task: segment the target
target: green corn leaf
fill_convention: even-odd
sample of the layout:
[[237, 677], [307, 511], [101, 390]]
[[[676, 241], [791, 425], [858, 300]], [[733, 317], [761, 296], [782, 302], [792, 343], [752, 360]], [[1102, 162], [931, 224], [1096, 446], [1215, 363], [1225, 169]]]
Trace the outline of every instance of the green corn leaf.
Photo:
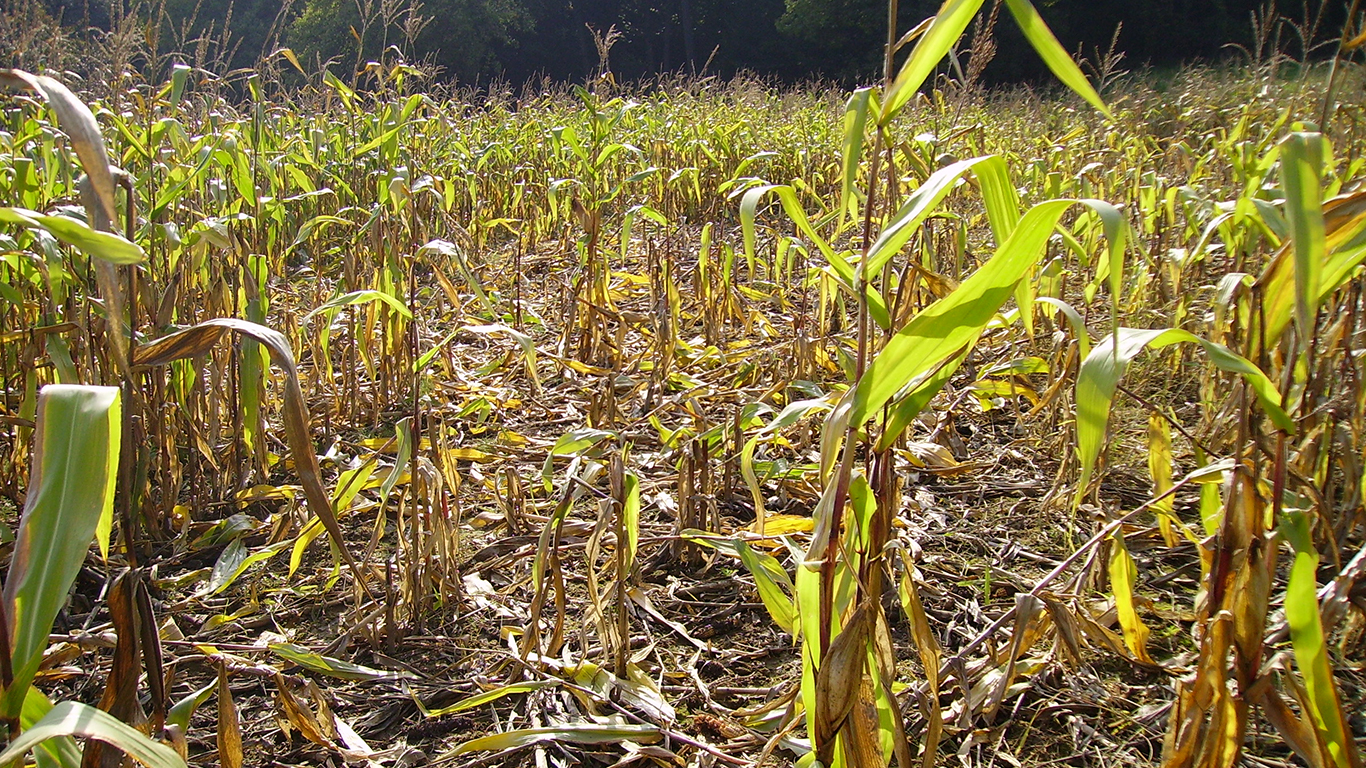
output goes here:
[[466, 741], [453, 749], [449, 754], [458, 755], [479, 751], [504, 750], [528, 746], [547, 741], [556, 741], [578, 744], [611, 744], [627, 740], [637, 742], [649, 742], [658, 740], [661, 736], [658, 727], [651, 725], [635, 724], [601, 725], [584, 723], [548, 727], [523, 729], [499, 733]]
[[449, 333], [445, 336], [422, 355], [414, 363], [413, 369], [414, 373], [422, 373], [432, 362], [442, 349], [452, 341], [459, 332], [458, 330]]
[[325, 226], [335, 225], [355, 228], [355, 224], [349, 220], [330, 214], [320, 214], [309, 219], [300, 226], [294, 239], [286, 250], [291, 251], [308, 240], [316, 231], [321, 231]]
[[185, 763], [174, 750], [157, 742], [105, 712], [78, 702], [65, 701], [56, 705], [40, 720], [14, 739], [0, 755], [0, 764], [10, 764], [49, 739], [76, 736], [95, 739], [114, 746], [150, 768], [185, 768]]
[[1301, 347], [1305, 345], [1312, 331], [1318, 305], [1320, 277], [1325, 259], [1325, 226], [1321, 199], [1322, 195], [1319, 175], [1324, 156], [1324, 143], [1321, 134], [1297, 132], [1286, 138], [1281, 145], [1281, 176], [1285, 198], [1285, 214], [1291, 236], [1294, 258], [1295, 314]]
[[745, 259], [752, 275], [756, 256], [756, 224], [757, 208], [760, 200], [767, 192], [777, 188], [771, 185], [752, 187], [742, 195], [740, 211]]
[[794, 590], [790, 577], [774, 557], [765, 553], [756, 552], [744, 540], [737, 540], [734, 545], [742, 563], [752, 576], [761, 600], [776, 624], [787, 633], [795, 636], [797, 631], [796, 620], [796, 610], [793, 599], [789, 596]]
[[206, 594], [218, 594], [225, 590], [235, 582], [247, 569], [256, 564], [270, 559], [280, 552], [292, 546], [293, 542], [287, 540], [268, 545], [249, 554], [241, 539], [235, 539], [224, 551], [216, 562], [206, 589]]
[[371, 458], [358, 467], [342, 472], [338, 478], [332, 496], [333, 508], [336, 513], [341, 513], [347, 511], [360, 491], [364, 489], [372, 476], [376, 467], [378, 454], [374, 454]]
[[241, 538], [235, 538], [227, 545], [216, 560], [211, 573], [207, 588], [211, 593], [216, 592], [227, 586], [240, 573], [245, 569], [245, 561], [249, 553]]
[[1082, 97], [1108, 118], [1112, 116], [1102, 99], [1087, 80], [1073, 59], [1059, 43], [1029, 0], [1006, 0], [1006, 4], [1026, 38], [1059, 81]]
[[1059, 299], [1052, 297], [1041, 297], [1036, 299], [1036, 303], [1046, 304], [1061, 312], [1067, 320], [1078, 343], [1079, 349], [1079, 357], [1084, 360], [1089, 354], [1091, 347], [1091, 339], [1084, 320], [1078, 311], [1069, 304]]
[[[846, 252], [837, 252], [816, 231], [797, 198], [795, 188], [784, 185], [767, 185], [748, 189], [742, 199], [741, 210], [742, 231], [747, 250], [753, 251], [755, 240], [755, 216], [759, 200], [769, 192], [777, 193], [785, 211], [801, 233], [814, 243], [826, 259], [832, 272], [838, 279], [840, 285], [852, 295], [856, 295], [856, 268], [846, 257]], [[885, 301], [881, 294], [870, 286], [864, 285], [870, 317], [883, 329], [890, 328], [890, 314]]]
[[589, 428], [582, 428], [565, 433], [559, 438], [548, 453], [542, 468], [542, 478], [543, 484], [547, 491], [553, 489], [553, 462], [556, 457], [573, 457], [577, 459], [583, 453], [605, 439], [616, 437], [615, 433]]
[[[822, 660], [819, 641], [821, 624], [820, 597], [822, 575], [819, 570], [803, 567], [796, 567], [794, 581], [797, 611], [797, 620], [801, 634], [802, 670], [800, 689], [801, 701], [806, 712], [814, 712], [818, 703], [818, 697], [816, 688], [817, 668]], [[831, 628], [832, 636], [838, 629], [837, 625]]]
[[39, 393], [31, 479], [3, 595], [11, 627], [14, 682], [4, 694], [3, 712], [17, 718], [23, 706], [27, 689], [37, 671], [53, 623], [85, 559], [91, 541], [98, 537], [102, 554], [107, 554], [121, 435], [121, 402], [118, 388], [71, 385], [49, 385]]
[[381, 681], [393, 681], [401, 679], [417, 679], [417, 675], [407, 672], [391, 672], [355, 664], [315, 653], [301, 646], [290, 643], [272, 643], [268, 645], [270, 652], [282, 658], [317, 673], [344, 680]]
[[[936, 171], [911, 195], [882, 230], [878, 238], [870, 248], [868, 258], [861, 270], [864, 274], [877, 274], [884, 264], [901, 250], [918, 229], [934, 212], [964, 174], [980, 165], [999, 173], [1006, 173], [1004, 160], [998, 156], [989, 155], [956, 162]], [[999, 194], [986, 195], [984, 187], [984, 197], [989, 197], [995, 202], [999, 202]], [[1002, 227], [1004, 235], [1008, 236], [1009, 229]], [[1005, 206], [995, 206], [1000, 212]], [[990, 188], [995, 192], [998, 188], [994, 185]], [[1018, 210], [1014, 218], [1018, 219]]]
[[376, 149], [397, 136], [402, 126], [396, 126], [381, 134], [365, 144], [352, 151], [352, 158], [358, 158]]
[[856, 217], [858, 206], [854, 196], [854, 191], [864, 144], [864, 138], [870, 103], [873, 89], [866, 87], [855, 90], [848, 100], [845, 107], [841, 200], [841, 216]]
[[358, 290], [334, 298], [317, 307], [304, 316], [299, 324], [306, 325], [311, 319], [320, 314], [327, 313], [331, 314], [345, 306], [363, 304], [379, 301], [387, 305], [400, 315], [408, 319], [412, 319], [412, 312], [401, 300], [385, 292], [376, 290]]
[[1285, 597], [1285, 611], [1297, 665], [1303, 677], [1313, 724], [1326, 744], [1333, 763], [1340, 768], [1349, 768], [1358, 764], [1353, 736], [1346, 723], [1327, 650], [1317, 594], [1317, 570], [1320, 558], [1314, 547], [1307, 517], [1303, 512], [1288, 512], [1280, 527], [1296, 552], [1287, 585]]
[[167, 715], [167, 725], [177, 725], [183, 731], [188, 731], [190, 720], [196, 710], [206, 702], [215, 692], [218, 680], [214, 679], [202, 687], [185, 696], [170, 708]]
[[45, 230], [61, 241], [77, 248], [88, 255], [116, 264], [139, 264], [147, 257], [141, 247], [114, 233], [99, 231], [76, 219], [65, 216], [46, 215], [23, 208], [0, 207], [0, 222]]
[[44, 345], [58, 375], [58, 383], [69, 384], [80, 384], [80, 376], [71, 354], [70, 347], [65, 339], [59, 334], [46, 334]]
[[[746, 244], [746, 248], [752, 251], [755, 243], [755, 220], [758, 203], [765, 194], [772, 192], [778, 195], [785, 211], [801, 233], [812, 241], [828, 260], [836, 257], [835, 252], [826, 240], [818, 234], [796, 196], [796, 191], [793, 187], [785, 185], [764, 185], [748, 189], [742, 197], [741, 206], [741, 215], [742, 231]], [[703, 234], [709, 235], [709, 231]]]
[[909, 101], [934, 71], [937, 66], [962, 36], [968, 25], [983, 4], [983, 0], [945, 0], [930, 26], [919, 39], [887, 92], [884, 107], [878, 121], [879, 126], [887, 126]]
[[998, 156], [987, 156], [991, 158], [973, 164], [972, 173], [977, 182], [995, 242], [1002, 243], [1006, 241], [1019, 223], [1021, 216], [1019, 194], [1012, 182], [1009, 168], [1004, 159]]
[[938, 392], [942, 390], [970, 353], [974, 345], [970, 344], [958, 353], [945, 360], [898, 399], [887, 418], [875, 450], [880, 452], [890, 449], [916, 417], [920, 414]]
[[607, 438], [615, 437], [615, 433], [591, 428], [583, 428], [568, 432], [561, 436], [552, 447], [550, 456], [571, 456], [579, 453]]
[[858, 276], [855, 266], [845, 259], [843, 255], [832, 252], [828, 259], [830, 272], [835, 276], [840, 287], [852, 296], [857, 296], [860, 287], [866, 299], [869, 315], [882, 329], [889, 329], [891, 325], [890, 312], [881, 293]]
[[[1203, 530], [1208, 537], [1216, 534], [1219, 528], [1223, 510], [1223, 504], [1220, 492], [1220, 482], [1207, 482], [1199, 484], [1200, 498], [1198, 507]], [[1201, 447], [1195, 446], [1193, 452], [1196, 463], [1202, 466], [1208, 464], [1208, 459]]]
[[[36, 748], [34, 755], [37, 768], [79, 768], [82, 760], [82, 751], [71, 736], [56, 736], [40, 743]], [[30, 687], [24, 702], [20, 720], [21, 729], [27, 730], [39, 722], [53, 709], [53, 705], [46, 695], [36, 687]]]
[[321, 519], [314, 514], [295, 539], [291, 549], [291, 555], [287, 574], [290, 578], [296, 573], [302, 562], [303, 555], [314, 540], [325, 531]]
[[626, 497], [622, 511], [622, 519], [626, 540], [624, 544], [626, 548], [626, 559], [623, 571], [619, 578], [626, 579], [634, 565], [640, 536], [641, 493], [639, 476], [629, 472], [625, 474], [624, 487]]
[[796, 401], [788, 404], [778, 416], [761, 430], [760, 434], [769, 434], [789, 427], [797, 423], [814, 411], [829, 411], [833, 406], [833, 402], [829, 395], [825, 397]]
[[512, 694], [525, 693], [543, 689], [548, 687], [560, 685], [561, 681], [557, 679], [525, 681], [502, 686], [467, 697], [449, 706], [436, 709], [428, 709], [418, 701], [419, 706], [425, 717], [432, 718], [453, 714], [472, 709], [491, 703]]
[[1221, 370], [1242, 375], [1256, 395], [1263, 409], [1277, 426], [1287, 431], [1293, 431], [1293, 423], [1281, 406], [1281, 396], [1268, 377], [1251, 362], [1220, 345], [1181, 329], [1145, 329], [1119, 328], [1098, 345], [1083, 361], [1079, 371], [1076, 387], [1078, 452], [1081, 464], [1081, 475], [1073, 505], [1079, 504], [1089, 485], [1103, 443], [1114, 392], [1130, 361], [1146, 348], [1158, 349], [1175, 343], [1192, 342], [1201, 346], [1214, 364]]
[[397, 452], [394, 466], [381, 485], [379, 501], [379, 508], [382, 513], [393, 490], [400, 476], [407, 470], [414, 452], [412, 429], [412, 416], [401, 418], [395, 425], [395, 436], [397, 443]]
[[1102, 221], [1104, 231], [1108, 244], [1108, 278], [1111, 297], [1111, 314], [1112, 328], [1119, 328], [1119, 309], [1123, 286], [1125, 237], [1127, 233], [1126, 224], [1118, 210], [1113, 208], [1095, 209]]
[[169, 85], [169, 98], [172, 104], [178, 104], [183, 93], [189, 74], [193, 69], [187, 65], [181, 64], [177, 64], [172, 67], [172, 72], [171, 81]]
[[874, 360], [853, 391], [850, 425], [860, 426], [907, 385], [975, 341], [991, 319], [1012, 295], [1018, 282], [1038, 260], [1050, 235], [1064, 211], [1079, 201], [1094, 209], [1113, 208], [1099, 201], [1052, 200], [1036, 205], [1027, 212], [993, 257], [968, 278], [952, 293], [928, 307], [904, 326]]
[[523, 353], [523, 362], [529, 379], [533, 388], [533, 394], [539, 392], [541, 387], [541, 382], [539, 377], [537, 348], [534, 340], [530, 336], [504, 324], [463, 325], [459, 331], [494, 336], [505, 335], [517, 342]]

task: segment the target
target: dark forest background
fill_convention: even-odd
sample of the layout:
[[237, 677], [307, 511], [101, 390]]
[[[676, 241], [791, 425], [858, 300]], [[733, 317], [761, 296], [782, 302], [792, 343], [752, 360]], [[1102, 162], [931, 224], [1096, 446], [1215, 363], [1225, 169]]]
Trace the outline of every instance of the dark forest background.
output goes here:
[[[410, 60], [437, 65], [441, 78], [467, 85], [500, 80], [514, 85], [539, 78], [581, 81], [599, 71], [601, 46], [611, 30], [610, 70], [620, 80], [670, 73], [731, 75], [746, 71], [790, 81], [820, 77], [850, 83], [875, 77], [886, 32], [886, 0], [141, 0], [144, 4], [128, 7], [129, 0], [40, 0], [63, 25], [107, 29], [132, 13], [156, 20], [157, 50], [225, 68], [249, 67], [281, 47], [289, 46], [307, 68], [329, 63], [336, 74], [357, 70], [393, 46]], [[1301, 60], [1314, 43], [1335, 37], [1347, 3], [1333, 0], [1034, 0], [1038, 10], [1067, 49], [1094, 58], [1112, 46], [1125, 54], [1124, 65], [1164, 67], [1248, 55], [1270, 46]], [[987, 85], [1029, 81], [1047, 74], [1003, 8], [994, 35], [995, 53], [981, 77]], [[898, 27], [902, 33], [938, 10], [938, 0], [901, 0]]]

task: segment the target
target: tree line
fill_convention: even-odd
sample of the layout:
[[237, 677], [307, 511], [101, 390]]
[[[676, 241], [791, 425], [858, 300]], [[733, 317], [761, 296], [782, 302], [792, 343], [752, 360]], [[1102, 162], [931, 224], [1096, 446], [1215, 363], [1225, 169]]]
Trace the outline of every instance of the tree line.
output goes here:
[[[248, 67], [280, 47], [289, 46], [308, 67], [329, 64], [336, 73], [358, 69], [395, 47], [409, 60], [434, 64], [442, 78], [469, 85], [501, 80], [515, 85], [540, 78], [580, 82], [606, 69], [621, 80], [670, 73], [732, 75], [744, 71], [791, 81], [820, 78], [849, 83], [876, 77], [887, 32], [887, 0], [140, 0], [155, 4], [128, 7], [129, 0], [47, 0], [50, 12], [66, 23], [107, 29], [126, 14], [140, 13], [158, 24], [161, 50], [209, 59], [223, 68]], [[1347, 3], [1338, 0], [1142, 0], [1033, 0], [1042, 16], [1067, 49], [1099, 59], [1108, 51], [1123, 53], [1125, 66], [1167, 66], [1231, 56], [1264, 57], [1276, 50], [1299, 60], [1315, 54], [1314, 46], [1335, 38]], [[1046, 73], [1013, 24], [990, 25], [991, 13], [982, 15], [974, 49], [982, 53], [971, 76], [988, 85], [1034, 80]], [[900, 0], [897, 30], [902, 33], [938, 10], [937, 0]]]

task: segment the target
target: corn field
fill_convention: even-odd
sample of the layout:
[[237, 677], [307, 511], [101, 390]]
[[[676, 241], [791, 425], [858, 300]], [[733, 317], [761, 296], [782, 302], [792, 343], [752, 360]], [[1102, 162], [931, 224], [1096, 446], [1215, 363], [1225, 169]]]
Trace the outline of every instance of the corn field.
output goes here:
[[890, 31], [884, 81], [854, 90], [692, 78], [622, 86], [607, 71], [588, 85], [527, 92], [444, 90], [394, 52], [353, 77], [307, 72], [289, 49], [228, 77], [179, 64], [152, 76], [121, 68], [97, 83], [0, 69], [0, 472], [0, 565], [8, 561], [0, 607], [0, 761], [56, 766], [432, 765], [887, 766], [1359, 766], [1366, 733], [1366, 357], [1366, 293], [1366, 84], [1352, 59], [1365, 40], [1351, 18], [1334, 61], [1131, 74], [1066, 55], [1026, 0], [1006, 0], [1000, 24], [1016, 24], [1057, 77], [1057, 88], [986, 93], [944, 60], [985, 4], [952, 0], [917, 29]]

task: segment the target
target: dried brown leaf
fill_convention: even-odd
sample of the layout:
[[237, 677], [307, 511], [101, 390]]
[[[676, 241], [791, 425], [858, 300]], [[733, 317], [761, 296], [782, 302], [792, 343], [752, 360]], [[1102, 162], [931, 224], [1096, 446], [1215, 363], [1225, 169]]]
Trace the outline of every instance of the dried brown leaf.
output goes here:
[[289, 681], [277, 672], [275, 679], [277, 686], [276, 701], [289, 724], [299, 731], [309, 741], [324, 747], [332, 747], [333, 743], [327, 736], [316, 715], [291, 692]]
[[[134, 571], [126, 570], [115, 578], [106, 598], [109, 615], [118, 639], [114, 651], [114, 657], [99, 708], [126, 723], [136, 726], [143, 724], [145, 717], [138, 702], [137, 689], [140, 672], [140, 636], [139, 619], [134, 600], [134, 591], [137, 578]], [[93, 739], [86, 743], [81, 762], [82, 768], [118, 768], [123, 761], [122, 752]]]
[[1257, 703], [1269, 721], [1281, 735], [1294, 752], [1312, 768], [1325, 768], [1316, 729], [1294, 713], [1277, 691], [1267, 684], [1261, 687], [1262, 691]]

